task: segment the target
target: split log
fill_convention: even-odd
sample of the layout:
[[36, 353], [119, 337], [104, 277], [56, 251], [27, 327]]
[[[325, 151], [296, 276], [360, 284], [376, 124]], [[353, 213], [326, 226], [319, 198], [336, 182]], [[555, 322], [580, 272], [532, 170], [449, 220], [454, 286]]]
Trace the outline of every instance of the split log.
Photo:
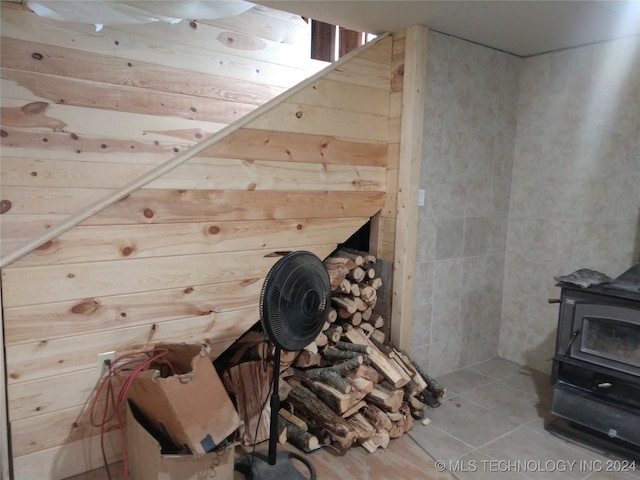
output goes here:
[[283, 408], [279, 409], [279, 415], [290, 423], [295, 425], [295, 426], [304, 431], [308, 431], [309, 429], [306, 421], [297, 416], [293, 413]]
[[373, 314], [373, 309], [370, 307], [367, 308], [367, 309], [362, 312], [362, 320], [368, 322], [371, 318]]
[[358, 327], [363, 330], [368, 337], [372, 335], [376, 329], [375, 328], [374, 326], [367, 322], [362, 322]]
[[342, 337], [343, 331], [343, 327], [340, 325], [333, 325], [328, 329], [327, 329], [325, 333], [327, 336], [331, 343], [335, 343], [339, 341]]
[[323, 263], [328, 273], [332, 292], [334, 292], [338, 290], [341, 284], [346, 278], [347, 274], [349, 273], [350, 269], [342, 263], [340, 263], [333, 261], [329, 262], [327, 258]]
[[[368, 321], [377, 329], [381, 329], [384, 325], [384, 318], [378, 313], [372, 315], [371, 319]], [[382, 343], [384, 342], [379, 342]]]
[[365, 400], [360, 400], [351, 406], [343, 412], [341, 416], [344, 418], [347, 418], [351, 417], [358, 412], [365, 406], [368, 404]]
[[361, 282], [365, 279], [366, 275], [366, 274], [365, 270], [359, 267], [356, 267], [348, 272], [346, 276], [349, 279], [356, 283], [360, 283]]
[[352, 287], [352, 283], [348, 280], [346, 278], [340, 282], [335, 290], [335, 292], [336, 292], [344, 294], [353, 294]]
[[357, 440], [362, 441], [366, 440], [370, 438], [376, 433], [376, 429], [374, 427], [361, 413], [357, 413], [350, 417], [348, 421], [351, 426], [356, 430], [357, 434]]
[[301, 385], [295, 385], [292, 388], [288, 401], [298, 410], [304, 413], [307, 418], [315, 423], [318, 427], [323, 428], [329, 432], [334, 440], [344, 449], [351, 447], [355, 440], [356, 434], [355, 430], [340, 416], [333, 411], [323, 402], [313, 392]]
[[361, 252], [355, 249], [344, 247], [340, 247], [331, 257], [338, 258], [344, 258], [349, 259], [353, 261], [355, 266], [358, 267], [364, 263], [364, 259], [367, 254], [366, 252]]
[[350, 270], [358, 266], [354, 260], [345, 255], [340, 255], [336, 253], [326, 258], [323, 262], [326, 268], [330, 266], [336, 265], [340, 265], [344, 267], [349, 270]]
[[334, 305], [339, 309], [343, 309], [347, 311], [351, 314], [355, 313], [358, 309], [358, 305], [354, 299], [349, 297], [343, 296], [332, 296], [331, 300]]
[[362, 284], [360, 287], [360, 297], [369, 305], [373, 305], [378, 298], [378, 294], [376, 293], [376, 289], [369, 285]]
[[343, 350], [333, 347], [328, 346], [323, 349], [323, 353], [324, 357], [330, 360], [347, 360], [360, 358], [359, 364], [363, 364], [363, 354], [353, 351]]
[[363, 413], [371, 422], [376, 428], [381, 428], [385, 430], [390, 431], [393, 426], [392, 422], [384, 411], [372, 404], [367, 404], [363, 409]]
[[417, 369], [415, 365], [405, 353], [393, 348], [393, 349], [389, 356], [394, 360], [413, 378], [407, 388], [409, 394], [414, 395], [424, 390], [429, 386]]
[[371, 254], [366, 254], [364, 257], [363, 265], [362, 266], [369, 268], [373, 268], [375, 265], [377, 260], [375, 256]]
[[420, 367], [412, 361], [406, 353], [399, 349], [393, 349], [403, 358], [407, 360], [416, 372], [416, 373], [420, 375], [427, 385], [426, 389], [435, 400], [439, 401], [443, 399], [446, 395], [447, 391], [445, 387], [441, 385], [432, 377], [424, 373]]
[[349, 393], [352, 389], [351, 385], [344, 379], [342, 377], [339, 372], [332, 367], [326, 367], [324, 368], [318, 368], [307, 371], [306, 374], [310, 380], [323, 382], [335, 388], [343, 393]]
[[353, 389], [357, 390], [363, 394], [363, 396], [368, 394], [372, 392], [375, 384], [372, 381], [362, 377], [357, 376], [354, 371], [349, 371], [345, 377], [345, 379], [348, 383], [352, 385]]
[[293, 364], [296, 368], [301, 368], [320, 367], [322, 360], [323, 356], [319, 353], [313, 353], [307, 350], [302, 350], [296, 358]]
[[318, 448], [319, 444], [318, 438], [307, 431], [303, 430], [296, 425], [288, 421], [281, 416], [278, 418], [279, 426], [286, 428], [288, 442], [307, 453], [308, 453]]
[[362, 365], [357, 367], [357, 368], [353, 370], [353, 374], [358, 377], [366, 379], [374, 383], [380, 383], [383, 379], [382, 375], [374, 368], [368, 365]]
[[404, 428], [404, 433], [408, 432], [413, 426], [413, 417], [412, 417], [409, 405], [405, 403], [401, 406], [399, 411], [403, 414], [404, 420], [403, 418]]
[[268, 399], [270, 391], [273, 366], [268, 364], [266, 369], [262, 361], [254, 361], [241, 363], [227, 369], [223, 374], [223, 381], [228, 391], [235, 396], [237, 412], [244, 423], [239, 429], [242, 444], [248, 446], [263, 442], [269, 438], [270, 406]]
[[354, 343], [370, 345], [372, 348], [371, 352], [369, 356], [374, 367], [384, 375], [394, 388], [399, 388], [407, 384], [411, 379], [396, 367], [394, 363], [381, 352], [367, 337], [362, 330], [358, 328], [355, 328], [345, 333], [346, 337], [352, 342]]
[[322, 332], [316, 337], [315, 342], [318, 347], [325, 347], [328, 343], [328, 337], [326, 333]]
[[286, 443], [288, 439], [288, 432], [286, 427], [287, 426], [280, 422], [278, 424], [278, 443], [282, 445]]
[[352, 325], [355, 326], [359, 326], [362, 322], [362, 314], [359, 310], [351, 316], [349, 320]]
[[327, 316], [327, 320], [329, 323], [333, 323], [336, 321], [337, 317], [337, 312], [334, 308], [330, 308]]
[[364, 354], [368, 354], [371, 352], [371, 348], [369, 345], [352, 343], [350, 342], [338, 341], [334, 344], [336, 348], [342, 350], [362, 353]]
[[383, 344], [386, 340], [386, 335], [383, 331], [378, 329], [374, 329], [369, 336], [369, 338]]
[[381, 287], [383, 283], [381, 278], [377, 277], [370, 280], [369, 285], [376, 290], [377, 290]]
[[350, 284], [349, 292], [352, 296], [357, 297], [361, 296], [361, 291], [359, 285], [360, 284], [355, 283], [354, 284]]
[[378, 429], [374, 435], [370, 438], [360, 443], [362, 447], [370, 453], [374, 453], [378, 448], [386, 449], [388, 447], [390, 440], [389, 432], [385, 429]]
[[397, 412], [403, 403], [404, 397], [404, 392], [399, 389], [395, 389], [387, 387], [383, 384], [374, 385], [373, 391], [366, 396], [368, 401], [385, 410], [391, 412]]
[[389, 435], [390, 439], [395, 439], [400, 437], [405, 433], [404, 430], [404, 423], [403, 419], [398, 421], [392, 421], [393, 426], [392, 427], [390, 431], [389, 429]]
[[281, 353], [280, 370], [279, 374], [283, 372], [292, 365], [299, 353], [298, 351], [290, 351], [282, 350]]
[[345, 393], [340, 391], [332, 386], [319, 381], [314, 381], [309, 384], [310, 389], [314, 393], [333, 411], [340, 416], [352, 406], [355, 401], [351, 393]]
[[289, 385], [285, 382], [279, 382], [278, 389], [278, 394], [281, 401], [285, 401], [288, 396], [291, 390]]
[[424, 411], [427, 405], [418, 399], [416, 396], [407, 394], [405, 397], [405, 401], [408, 405], [410, 409], [411, 416], [416, 419], [422, 419], [424, 416]]

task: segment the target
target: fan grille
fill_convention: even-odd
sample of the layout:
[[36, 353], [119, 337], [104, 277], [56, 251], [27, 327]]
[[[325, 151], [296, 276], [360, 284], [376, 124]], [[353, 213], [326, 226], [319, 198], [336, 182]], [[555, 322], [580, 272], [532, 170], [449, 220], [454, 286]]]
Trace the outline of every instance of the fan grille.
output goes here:
[[276, 346], [284, 350], [293, 351], [302, 349], [314, 340], [320, 332], [326, 320], [331, 300], [330, 280], [327, 271], [322, 262], [315, 254], [307, 251], [297, 251], [287, 255], [279, 260], [268, 273], [263, 286], [260, 302], [262, 325], [270, 339]]

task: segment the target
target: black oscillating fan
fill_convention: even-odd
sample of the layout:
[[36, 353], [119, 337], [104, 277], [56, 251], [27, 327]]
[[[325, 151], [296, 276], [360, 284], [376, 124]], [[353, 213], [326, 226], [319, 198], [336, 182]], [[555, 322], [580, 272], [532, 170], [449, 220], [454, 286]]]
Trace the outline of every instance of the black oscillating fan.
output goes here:
[[307, 479], [291, 464], [291, 459], [296, 459], [305, 465], [309, 470], [311, 480], [316, 478], [315, 469], [305, 458], [292, 452], [276, 452], [280, 401], [278, 393], [281, 350], [296, 351], [305, 347], [318, 336], [326, 320], [331, 300], [331, 292], [329, 275], [321, 260], [313, 253], [306, 251], [297, 251], [288, 254], [276, 262], [267, 275], [261, 292], [260, 305], [261, 323], [269, 339], [275, 345], [272, 393], [270, 401], [271, 413], [268, 457], [257, 453], [242, 456], [235, 463], [234, 469], [244, 474], [249, 480], [260, 479], [286, 480]]

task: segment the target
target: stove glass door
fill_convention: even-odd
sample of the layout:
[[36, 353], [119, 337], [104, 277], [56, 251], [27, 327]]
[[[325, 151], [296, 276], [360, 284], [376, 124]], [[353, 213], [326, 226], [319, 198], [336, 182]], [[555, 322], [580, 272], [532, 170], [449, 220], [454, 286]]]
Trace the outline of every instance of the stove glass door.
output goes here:
[[640, 310], [604, 304], [599, 305], [582, 303], [576, 305], [574, 320], [574, 330], [578, 337], [571, 347], [571, 353], [573, 357], [629, 373], [640, 377]]
[[640, 326], [617, 320], [602, 318], [585, 317], [583, 320], [583, 330], [581, 350], [587, 353], [604, 357], [615, 361], [627, 363], [640, 367]]

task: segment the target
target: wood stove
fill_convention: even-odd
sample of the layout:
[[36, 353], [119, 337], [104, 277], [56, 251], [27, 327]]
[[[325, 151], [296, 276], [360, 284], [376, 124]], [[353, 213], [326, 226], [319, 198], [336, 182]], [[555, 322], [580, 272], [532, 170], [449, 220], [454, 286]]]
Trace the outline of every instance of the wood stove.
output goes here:
[[554, 390], [551, 412], [584, 431], [593, 433], [594, 438], [611, 439], [611, 443], [620, 446], [623, 452], [640, 452], [640, 292], [601, 286], [582, 287], [560, 284], [562, 288], [556, 346], [553, 362], [552, 379]]

